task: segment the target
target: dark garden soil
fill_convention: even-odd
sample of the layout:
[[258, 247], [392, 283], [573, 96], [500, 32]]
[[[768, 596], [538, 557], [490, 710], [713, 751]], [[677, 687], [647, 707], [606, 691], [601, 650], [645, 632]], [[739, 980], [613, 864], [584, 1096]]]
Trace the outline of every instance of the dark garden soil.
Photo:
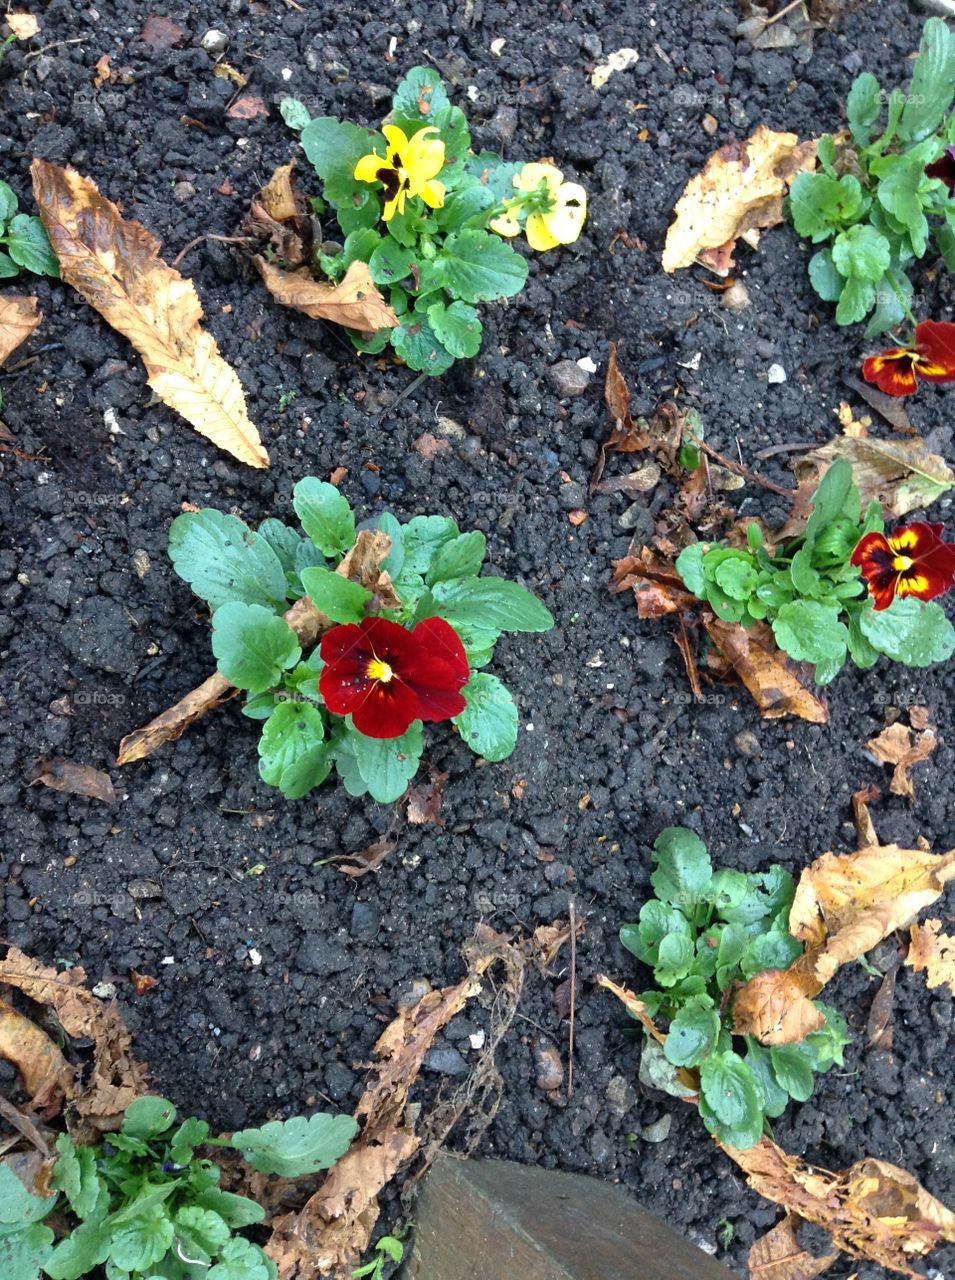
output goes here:
[[[839, 124], [850, 79], [864, 65], [890, 84], [901, 78], [924, 19], [898, 0], [867, 4], [816, 39], [813, 57], [757, 52], [735, 39], [733, 5], [469, 0], [463, 4], [173, 2], [161, 10], [186, 33], [180, 47], [155, 50], [139, 38], [149, 6], [54, 0], [40, 12], [42, 56], [13, 48], [0, 69], [4, 120], [0, 171], [29, 206], [29, 158], [71, 162], [160, 238], [168, 261], [200, 233], [233, 234], [259, 185], [297, 150], [276, 106], [289, 93], [318, 113], [376, 123], [400, 74], [422, 61], [439, 66], [472, 119], [476, 143], [515, 158], [549, 156], [590, 189], [590, 220], [575, 246], [532, 259], [528, 289], [509, 306], [486, 307], [483, 353], [392, 404], [414, 377], [408, 370], [354, 355], [337, 332], [273, 305], [228, 246], [206, 242], [184, 258], [224, 355], [238, 370], [273, 464], [257, 473], [223, 456], [150, 396], [139, 359], [69, 288], [31, 279], [45, 322], [22, 351], [37, 362], [3, 377], [4, 417], [21, 453], [2, 455], [0, 561], [3, 663], [2, 934], [39, 957], [83, 963], [94, 981], [113, 980], [156, 1088], [225, 1129], [318, 1105], [353, 1108], [373, 1042], [413, 980], [444, 984], [462, 976], [461, 947], [480, 918], [504, 931], [561, 918], [572, 895], [587, 930], [580, 944], [574, 1096], [536, 1087], [535, 1052], [553, 1045], [566, 1065], [567, 1024], [553, 1003], [560, 978], [529, 973], [519, 1015], [499, 1054], [506, 1092], [480, 1152], [621, 1181], [648, 1207], [742, 1272], [748, 1245], [777, 1217], [711, 1145], [694, 1111], [637, 1083], [638, 1048], [621, 1007], [590, 982], [602, 970], [639, 989], [647, 977], [616, 941], [646, 896], [651, 842], [663, 825], [686, 823], [706, 839], [716, 864], [754, 870], [779, 861], [795, 873], [824, 850], [854, 848], [850, 796], [861, 785], [889, 780], [861, 748], [901, 707], [928, 705], [942, 742], [916, 775], [918, 804], [887, 798], [872, 810], [882, 839], [952, 845], [953, 670], [845, 672], [830, 689], [830, 725], [761, 721], [745, 694], [717, 688], [695, 706], [665, 625], [637, 622], [631, 598], [608, 595], [609, 565], [672, 496], [666, 484], [635, 508], [619, 493], [587, 499], [587, 484], [607, 422], [601, 394], [608, 340], [616, 340], [641, 413], [674, 392], [701, 411], [710, 443], [789, 485], [785, 455], [754, 462], [766, 446], [830, 439], [840, 398], [864, 408], [842, 382], [863, 354], [860, 326], [841, 332], [807, 286], [807, 249], [787, 227], [770, 232], [739, 264], [752, 305], [729, 313], [693, 270], [665, 277], [658, 260], [674, 199], [714, 147], [764, 123], [809, 134]], [[257, 780], [256, 728], [230, 703], [145, 763], [115, 770], [118, 741], [211, 672], [207, 617], [165, 556], [167, 527], [184, 502], [288, 519], [293, 482], [336, 469], [359, 516], [440, 512], [487, 533], [491, 570], [536, 590], [558, 618], [550, 635], [504, 638], [494, 664], [517, 698], [523, 731], [510, 761], [480, 768], [446, 725], [427, 731], [427, 761], [447, 773], [441, 827], [395, 825], [395, 848], [378, 873], [352, 882], [325, 859], [379, 841], [396, 815], [332, 787], [292, 803]], [[821, 1078], [811, 1103], [792, 1107], [774, 1129], [784, 1147], [834, 1169], [870, 1154], [906, 1167], [944, 1200], [953, 1185], [952, 999], [906, 969], [898, 973], [892, 1053], [865, 1051], [865, 1022], [879, 980], [855, 965], [831, 989], [856, 1034], [845, 1067]], [[49, 754], [111, 770], [121, 799], [115, 808], [22, 783], [30, 761]], [[421, 1100], [465, 1074], [485, 1015], [477, 1004], [454, 1022], [428, 1064]], [[225, 115], [234, 90], [198, 42], [211, 26], [229, 35], [227, 61], [245, 73], [269, 115], [241, 121]], [[936, 451], [952, 457], [951, 400], [929, 388], [909, 410]], [[916, 283], [920, 315], [947, 318], [953, 289], [943, 273]], [[594, 91], [592, 65], [623, 45], [638, 48], [641, 61]], [[781, 523], [785, 503], [751, 484], [737, 494], [745, 510]], [[591, 358], [600, 369], [580, 394], [566, 396], [557, 364]], [[94, 64], [106, 53], [119, 82], [93, 89]], [[160, 979], [138, 999], [127, 981], [131, 967]], [[882, 1270], [838, 1264], [830, 1274], [872, 1280]], [[666, 1114], [672, 1122], [662, 1142], [641, 1134]], [[413, 446], [427, 432], [443, 444], [430, 459]], [[926, 1266], [952, 1275], [951, 1247]], [[766, 382], [774, 362], [789, 375], [782, 385]]]

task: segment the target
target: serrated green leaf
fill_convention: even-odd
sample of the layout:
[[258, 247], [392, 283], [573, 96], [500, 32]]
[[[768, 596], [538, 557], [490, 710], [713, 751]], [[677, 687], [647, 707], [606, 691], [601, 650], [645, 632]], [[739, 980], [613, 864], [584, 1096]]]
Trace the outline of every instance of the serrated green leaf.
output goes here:
[[229, 1240], [231, 1233], [230, 1227], [223, 1217], [215, 1211], [192, 1205], [185, 1205], [176, 1212], [175, 1224], [179, 1232], [188, 1237], [189, 1245], [184, 1251], [191, 1257], [195, 1257], [195, 1245], [207, 1256], [207, 1261], [221, 1249]]
[[807, 1101], [813, 1091], [813, 1074], [809, 1059], [800, 1045], [795, 1044], [774, 1045], [770, 1049], [770, 1060], [773, 1073], [779, 1085], [795, 1100], [801, 1102]]
[[313, 567], [302, 570], [301, 581], [305, 591], [316, 607], [335, 622], [344, 624], [360, 622], [365, 614], [366, 607], [373, 597], [373, 593], [357, 583], [323, 567]]
[[743, 975], [747, 980], [756, 974], [764, 971], [788, 968], [803, 952], [803, 946], [799, 941], [787, 933], [774, 931], [759, 935], [748, 942], [740, 962]]
[[335, 486], [312, 477], [305, 477], [296, 484], [293, 491], [293, 507], [307, 535], [325, 557], [342, 556], [355, 542], [355, 522], [354, 515], [346, 499]]
[[405, 558], [404, 571], [424, 575], [429, 571], [433, 559], [444, 544], [459, 536], [459, 529], [454, 520], [449, 517], [439, 516], [417, 516], [404, 525]]
[[208, 508], [198, 512], [181, 514], [172, 523], [169, 534], [169, 554], [175, 571], [214, 610], [228, 603], [256, 604], [276, 609], [285, 608], [287, 586], [284, 569], [281, 561], [267, 540], [251, 530], [237, 517]]
[[518, 712], [510, 693], [500, 680], [491, 673], [473, 673], [462, 693], [468, 705], [453, 721], [465, 743], [478, 755], [491, 762], [503, 760], [511, 754], [516, 743], [518, 726]]
[[[366, 193], [373, 188], [354, 179], [354, 171], [358, 161], [365, 155], [375, 152], [384, 157], [386, 144], [382, 135], [332, 117], [321, 117], [310, 120], [301, 130], [300, 143], [308, 159], [322, 180], [326, 199], [336, 205], [342, 205], [363, 188]], [[381, 208], [376, 197], [375, 208]]]
[[882, 94], [879, 82], [870, 72], [863, 72], [854, 80], [846, 100], [846, 108], [849, 126], [854, 140], [861, 148], [867, 146], [874, 136], [875, 127], [882, 113]]
[[19, 268], [9, 255], [0, 250], [0, 279], [12, 278], [19, 275]]
[[695, 954], [692, 942], [688, 937], [674, 933], [669, 933], [660, 942], [654, 972], [655, 979], [662, 987], [671, 987], [678, 981], [686, 976], [692, 968]]
[[0, 1235], [0, 1274], [6, 1280], [40, 1280], [40, 1271], [52, 1255], [54, 1234], [50, 1228], [40, 1223], [35, 1223], [7, 1235]]
[[204, 1274], [205, 1280], [271, 1280], [272, 1272], [269, 1265], [269, 1260], [259, 1247], [239, 1236], [230, 1240], [221, 1251], [218, 1262]]
[[713, 873], [712, 865], [704, 844], [692, 831], [682, 827], [667, 827], [655, 839], [653, 857], [656, 867], [650, 878], [655, 894], [663, 901], [682, 908], [691, 907], [704, 898]]
[[846, 175], [837, 180], [818, 172], [804, 172], [798, 174], [790, 186], [788, 205], [790, 217], [798, 233], [817, 243], [827, 239], [857, 217], [864, 207], [865, 201], [860, 183], [853, 175]]
[[837, 302], [844, 287], [845, 279], [835, 266], [831, 249], [817, 251], [809, 261], [808, 270], [810, 280], [817, 294], [824, 300], [830, 302]]
[[194, 1201], [198, 1207], [212, 1210], [221, 1215], [232, 1229], [237, 1229], [263, 1222], [266, 1215], [265, 1209], [255, 1201], [242, 1196], [213, 1187], [206, 1190]]
[[88, 1145], [75, 1146], [67, 1134], [60, 1134], [56, 1146], [58, 1157], [51, 1180], [52, 1185], [62, 1190], [76, 1216], [82, 1220], [92, 1215], [99, 1199], [102, 1184], [96, 1170], [96, 1157], [94, 1148]]
[[876, 650], [892, 659], [911, 667], [922, 667], [945, 661], [955, 652], [955, 629], [937, 602], [925, 602], [908, 597], [894, 599], [887, 610], [864, 609], [859, 616], [859, 627], [863, 636]]
[[296, 1178], [330, 1168], [348, 1149], [359, 1127], [352, 1116], [320, 1113], [309, 1117], [295, 1116], [283, 1121], [272, 1121], [259, 1128], [243, 1130], [232, 1135], [230, 1143], [254, 1169], [284, 1177]]
[[301, 658], [301, 649], [295, 634], [284, 620], [262, 606], [232, 603], [218, 608], [212, 618], [212, 648], [220, 674], [239, 688], [255, 693], [263, 692], [278, 683], [283, 671], [293, 667]]
[[550, 630], [554, 624], [553, 616], [538, 599], [518, 584], [511, 581], [491, 576], [483, 577], [470, 576], [436, 583], [432, 591], [437, 613], [453, 627], [458, 623], [470, 623], [501, 631], [536, 633]]
[[829, 661], [845, 661], [848, 639], [847, 629], [841, 620], [838, 608], [807, 600], [797, 600], [782, 606], [771, 625], [777, 643], [793, 660], [817, 663]]
[[400, 82], [394, 94], [392, 106], [394, 114], [407, 120], [420, 120], [430, 124], [432, 115], [451, 104], [439, 73], [431, 67], [415, 66], [409, 70]]
[[664, 1053], [668, 1061], [676, 1066], [696, 1067], [715, 1046], [720, 1030], [720, 1015], [705, 998], [699, 998], [684, 1005], [672, 1020], [664, 1044]]
[[0, 1162], [0, 1229], [15, 1224], [19, 1226], [31, 1224], [40, 1220], [51, 1210], [56, 1202], [56, 1196], [42, 1197], [31, 1192], [9, 1167], [6, 1163]]
[[762, 1096], [762, 1106], [764, 1114], [771, 1118], [781, 1116], [790, 1101], [788, 1093], [780, 1087], [772, 1070], [768, 1050], [752, 1037], [746, 1037], [747, 1050], [744, 1060], [752, 1073]]
[[429, 568], [425, 580], [428, 586], [433, 586], [440, 582], [476, 576], [483, 564], [486, 552], [486, 537], [481, 531], [469, 531], [441, 544], [437, 551]]
[[449, 234], [462, 229], [469, 219], [478, 218], [480, 214], [494, 206], [497, 202], [493, 193], [488, 187], [476, 182], [453, 192], [447, 197], [443, 206], [434, 212], [434, 217], [445, 232]]
[[417, 771], [422, 748], [422, 725], [420, 721], [414, 721], [404, 735], [391, 739], [372, 739], [356, 731], [348, 718], [347, 723], [346, 749], [354, 758], [356, 768], [369, 793], [380, 804], [392, 803], [400, 797]]
[[854, 277], [847, 280], [840, 296], [835, 315], [837, 324], [844, 326], [861, 321], [873, 307], [875, 300], [875, 288], [871, 282]]
[[918, 141], [932, 133], [951, 109], [955, 88], [955, 40], [943, 19], [931, 16], [925, 24], [918, 54], [899, 123], [899, 135], [903, 140]]
[[[876, 197], [883, 209], [908, 231], [913, 251], [919, 258], [925, 253], [928, 241], [928, 223], [920, 201], [919, 186], [924, 174], [924, 162], [916, 155], [903, 156], [890, 155], [873, 162], [871, 167], [873, 175], [877, 178]], [[881, 271], [878, 276], [868, 275], [863, 277], [872, 280], [881, 278]], [[883, 271], [889, 267], [888, 259], [884, 262]], [[853, 228], [855, 232], [867, 228]]]
[[468, 228], [448, 236], [437, 260], [443, 284], [454, 297], [468, 303], [496, 300], [512, 296], [520, 291], [526, 282], [528, 271], [528, 263], [499, 237], [479, 229]]
[[331, 745], [325, 741], [325, 727], [321, 712], [309, 702], [290, 699], [279, 703], [265, 724], [258, 746], [260, 775], [267, 784], [280, 787], [287, 799], [299, 799], [323, 781], [331, 770]]
[[745, 601], [752, 594], [757, 582], [757, 572], [747, 558], [740, 557], [725, 561], [718, 566], [715, 577], [716, 581], [725, 594], [736, 601]]
[[125, 1110], [120, 1132], [128, 1136], [147, 1141], [169, 1129], [176, 1120], [176, 1108], [169, 1100], [159, 1096], [147, 1095], [134, 1100]]
[[735, 1130], [747, 1127], [758, 1121], [761, 1127], [762, 1113], [761, 1100], [756, 1082], [742, 1058], [732, 1050], [710, 1054], [700, 1063], [700, 1083], [702, 1096], [719, 1123]]
[[432, 376], [439, 376], [448, 370], [454, 362], [454, 358], [440, 342], [425, 315], [415, 313], [405, 318], [400, 326], [390, 330], [391, 343], [396, 353], [411, 369]]
[[144, 1272], [163, 1259], [172, 1246], [175, 1238], [175, 1228], [162, 1206], [153, 1208], [148, 1214], [135, 1218], [112, 1230], [109, 1245], [109, 1258], [118, 1267], [131, 1272]]
[[375, 283], [387, 286], [400, 283], [412, 275], [412, 268], [418, 268], [420, 256], [418, 252], [399, 243], [389, 235], [381, 239], [368, 261], [370, 274]]
[[834, 240], [831, 251], [833, 264], [842, 276], [873, 282], [881, 280], [891, 262], [891, 248], [886, 238], [873, 228], [863, 224], [857, 224], [840, 233]]
[[625, 925], [620, 932], [620, 939], [623, 945], [641, 960], [652, 967], [657, 964], [660, 943], [667, 935], [674, 934], [691, 939], [692, 934], [690, 925], [685, 916], [673, 905], [650, 898], [641, 908], [638, 925]]
[[43, 224], [37, 216], [18, 213], [8, 223], [4, 239], [8, 251], [14, 262], [36, 274], [59, 278], [60, 274], [59, 263], [53, 251]]
[[109, 1253], [110, 1239], [110, 1230], [101, 1222], [82, 1223], [57, 1245], [45, 1266], [46, 1274], [53, 1280], [77, 1280], [90, 1274], [96, 1266], [104, 1263]]
[[466, 302], [456, 301], [449, 306], [440, 301], [430, 305], [427, 310], [429, 323], [441, 343], [455, 358], [468, 358], [476, 356], [481, 347], [483, 331], [481, 322], [476, 310]]
[[702, 597], [705, 583], [703, 568], [703, 563], [706, 552], [706, 547], [704, 543], [697, 542], [689, 545], [681, 551], [675, 563], [676, 570], [687, 588], [694, 595]]

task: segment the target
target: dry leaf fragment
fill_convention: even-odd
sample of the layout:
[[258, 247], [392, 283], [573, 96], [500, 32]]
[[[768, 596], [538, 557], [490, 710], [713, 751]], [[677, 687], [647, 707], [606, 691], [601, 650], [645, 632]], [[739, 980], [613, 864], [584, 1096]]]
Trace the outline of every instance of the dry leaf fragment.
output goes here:
[[46, 1119], [57, 1113], [64, 1099], [73, 1097], [73, 1069], [67, 1062], [59, 1048], [45, 1032], [27, 1017], [0, 999], [0, 1056], [16, 1066], [20, 1073], [25, 1091], [30, 1095], [30, 1108], [44, 1112]]
[[245, 120], [253, 119], [259, 116], [268, 116], [268, 110], [261, 98], [256, 96], [246, 95], [236, 100], [227, 110], [226, 114], [229, 118]]
[[865, 743], [867, 752], [879, 763], [892, 764], [894, 769], [890, 787], [890, 793], [915, 800], [914, 786], [909, 772], [912, 766], [927, 759], [938, 744], [934, 730], [927, 728], [917, 734], [913, 744], [911, 729], [899, 721], [888, 726], [876, 737]]
[[733, 1005], [733, 1034], [754, 1035], [765, 1045], [778, 1045], [801, 1042], [808, 1035], [822, 1028], [825, 1023], [824, 1015], [811, 1002], [821, 989], [821, 984], [815, 976], [811, 963], [804, 954], [790, 969], [763, 971], [745, 983], [736, 995]]
[[200, 327], [202, 308], [193, 284], [159, 258], [160, 243], [139, 223], [123, 218], [116, 206], [100, 194], [95, 184], [74, 171], [37, 159], [31, 166], [35, 197], [64, 279], [138, 350], [146, 366], [149, 385], [163, 402], [181, 414], [201, 434], [246, 464], [259, 468], [268, 466], [268, 455], [248, 415], [243, 390], [235, 372], [221, 356], [214, 338]]
[[325, 319], [362, 332], [370, 332], [397, 327], [399, 322], [396, 314], [380, 293], [371, 278], [367, 264], [357, 261], [350, 265], [345, 276], [337, 285], [315, 281], [307, 269], [285, 273], [256, 255], [254, 262], [269, 292], [283, 305], [291, 307], [314, 319]]
[[297, 161], [293, 160], [287, 164], [277, 167], [268, 182], [260, 191], [259, 197], [267, 214], [278, 222], [290, 221], [300, 215], [302, 211], [296, 198], [291, 179], [291, 173]]
[[910, 942], [905, 964], [917, 972], [925, 971], [926, 975], [926, 986], [931, 989], [946, 985], [955, 996], [955, 936], [941, 933], [941, 920], [929, 919], [922, 925], [911, 925]]
[[625, 47], [617, 50], [608, 55], [606, 62], [596, 66], [591, 75], [591, 85], [596, 89], [602, 88], [615, 73], [625, 70], [639, 61], [640, 54], [636, 49]]
[[917, 1280], [922, 1278], [908, 1263], [912, 1255], [926, 1256], [940, 1240], [955, 1241], [955, 1215], [929, 1193], [906, 1171], [878, 1160], [864, 1160], [837, 1174], [790, 1156], [766, 1137], [747, 1151], [724, 1146], [725, 1153], [745, 1172], [749, 1185], [767, 1199], [829, 1232], [835, 1245], [855, 1257], [866, 1259]]
[[10, 296], [0, 297], [0, 365], [30, 336], [40, 324], [43, 315], [37, 311], [38, 301], [35, 296]]
[[38, 759], [27, 771], [25, 779], [29, 785], [42, 784], [56, 791], [80, 795], [99, 800], [111, 805], [116, 803], [116, 794], [109, 775], [90, 766], [79, 764], [57, 757]]
[[51, 1008], [68, 1036], [73, 1039], [92, 1039], [95, 1045], [93, 1067], [76, 1087], [74, 1107], [80, 1123], [71, 1127], [71, 1134], [76, 1142], [96, 1141], [101, 1132], [119, 1128], [126, 1106], [146, 1091], [146, 1066], [132, 1055], [131, 1039], [120, 1018], [115, 1002], [107, 1004], [94, 997], [86, 987], [86, 973], [80, 966], [63, 973], [42, 965], [12, 945], [0, 965], [0, 982], [11, 985], [35, 1002]]
[[792, 715], [813, 723], [824, 724], [829, 720], [828, 708], [825, 702], [810, 691], [811, 675], [802, 674], [812, 669], [795, 663], [777, 647], [770, 627], [762, 623], [746, 628], [724, 622], [707, 613], [704, 620], [705, 629], [719, 652], [708, 654], [708, 665], [721, 676], [736, 675], [754, 699], [763, 717], [769, 719]]
[[838, 1251], [817, 1258], [799, 1246], [795, 1233], [799, 1218], [788, 1212], [785, 1217], [768, 1232], [754, 1243], [749, 1252], [747, 1262], [751, 1280], [813, 1280], [827, 1270], [839, 1257]]
[[239, 691], [220, 675], [216, 673], [147, 725], [125, 736], [120, 743], [116, 764], [121, 766], [145, 758], [166, 743], [180, 738], [189, 725], [215, 707], [235, 696]]
[[163, 50], [171, 48], [179, 44], [184, 37], [184, 32], [171, 20], [161, 15], [149, 14], [139, 36], [139, 40], [150, 45], [154, 50]]
[[29, 40], [38, 33], [40, 26], [39, 22], [35, 15], [24, 12], [6, 13], [4, 19], [14, 36], [21, 41]]
[[441, 807], [443, 786], [449, 776], [447, 772], [438, 771], [431, 766], [429, 780], [412, 787], [409, 792], [406, 813], [408, 822], [415, 825], [432, 824], [443, 827], [444, 823], [441, 817]]
[[723, 251], [712, 256], [712, 264], [723, 275], [732, 264], [731, 250], [737, 238], [744, 237], [754, 246], [760, 230], [782, 222], [782, 198], [796, 173], [815, 167], [815, 141], [800, 143], [794, 133], [776, 133], [761, 124], [748, 140], [728, 144], [709, 157], [702, 171], [689, 181], [675, 208], [675, 219], [668, 230], [662, 260], [663, 269], [668, 273], [690, 265], [711, 250]]

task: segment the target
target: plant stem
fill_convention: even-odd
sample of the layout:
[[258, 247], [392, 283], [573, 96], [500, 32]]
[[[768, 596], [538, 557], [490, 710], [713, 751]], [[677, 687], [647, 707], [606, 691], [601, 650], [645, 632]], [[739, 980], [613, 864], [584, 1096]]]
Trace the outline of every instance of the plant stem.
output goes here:
[[885, 277], [896, 296], [906, 315], [913, 327], [913, 331], [917, 326], [917, 322], [900, 288], [896, 282], [891, 270], [885, 273]]

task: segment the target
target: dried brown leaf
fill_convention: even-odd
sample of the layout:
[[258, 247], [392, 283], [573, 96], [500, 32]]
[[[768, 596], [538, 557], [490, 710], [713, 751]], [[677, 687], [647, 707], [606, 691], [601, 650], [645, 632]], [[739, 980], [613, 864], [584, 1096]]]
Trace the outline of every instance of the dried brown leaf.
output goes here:
[[813, 1006], [812, 999], [822, 989], [812, 970], [811, 962], [804, 954], [790, 969], [765, 971], [756, 975], [740, 988], [733, 1003], [733, 1030], [735, 1034], [756, 1036], [763, 1044], [774, 1045], [798, 1042], [824, 1025], [824, 1016]]
[[866, 742], [866, 749], [877, 762], [894, 765], [894, 769], [890, 787], [890, 793], [915, 800], [914, 786], [909, 772], [912, 766], [927, 759], [937, 745], [936, 735], [932, 729], [927, 728], [917, 734], [914, 744], [910, 728], [898, 721], [886, 727], [878, 736]]
[[401, 608], [401, 602], [395, 591], [390, 574], [381, 568], [391, 549], [391, 540], [384, 532], [363, 530], [358, 532], [355, 543], [336, 568], [336, 573], [357, 583], [375, 595], [380, 606], [389, 609]]
[[268, 455], [248, 414], [239, 377], [221, 356], [214, 338], [201, 327], [202, 308], [193, 284], [161, 260], [159, 242], [139, 223], [122, 218], [119, 208], [100, 194], [95, 184], [74, 171], [37, 159], [31, 166], [35, 198], [65, 280], [137, 349], [145, 364], [149, 385], [163, 402], [181, 414], [198, 432], [243, 462], [257, 468], [268, 466]]
[[764, 718], [771, 719], [792, 715], [813, 723], [826, 724], [829, 718], [827, 705], [806, 687], [812, 676], [801, 674], [812, 669], [793, 662], [777, 646], [771, 630], [766, 624], [759, 623], [750, 628], [724, 622], [708, 613], [704, 618], [705, 629], [719, 653], [708, 655], [708, 664], [723, 677], [733, 674], [741, 681], [753, 698]]
[[57, 757], [38, 759], [27, 771], [25, 779], [28, 785], [42, 784], [56, 791], [85, 796], [111, 805], [116, 803], [116, 794], [111, 780], [107, 774], [90, 766], [79, 764]]
[[460, 983], [428, 993], [414, 1005], [402, 1009], [375, 1044], [376, 1074], [359, 1101], [355, 1114], [364, 1127], [349, 1151], [339, 1160], [301, 1211], [274, 1220], [266, 1251], [278, 1267], [279, 1280], [312, 1280], [320, 1275], [346, 1278], [366, 1250], [379, 1214], [378, 1196], [400, 1167], [418, 1151], [421, 1141], [404, 1117], [409, 1093], [436, 1036], [480, 989], [479, 978], [492, 963], [503, 958], [509, 944], [489, 931], [468, 943], [469, 972]]
[[910, 943], [905, 964], [917, 972], [926, 972], [926, 986], [931, 989], [946, 985], [955, 996], [955, 936], [941, 933], [942, 923], [937, 919], [929, 919], [922, 925], [913, 924], [910, 934]]
[[408, 796], [406, 814], [408, 822], [415, 825], [433, 824], [443, 828], [444, 824], [441, 814], [442, 790], [450, 774], [436, 770], [432, 765], [429, 780], [411, 788]]
[[37, 311], [38, 301], [35, 296], [10, 296], [0, 297], [0, 365], [30, 336], [40, 324], [43, 315]]
[[30, 13], [22, 12], [9, 13], [4, 14], [4, 20], [16, 38], [21, 41], [30, 39], [37, 34], [40, 28], [40, 23], [36, 16]]
[[815, 166], [815, 143], [800, 143], [794, 133], [775, 133], [761, 124], [748, 140], [728, 144], [709, 157], [702, 171], [689, 181], [675, 208], [675, 218], [668, 231], [662, 259], [663, 270], [669, 273], [692, 264], [710, 250], [723, 250], [712, 257], [711, 266], [724, 274], [732, 263], [730, 251], [735, 240], [743, 235], [753, 245], [760, 230], [782, 222], [782, 199], [789, 183], [799, 171], [811, 169]]
[[799, 1218], [788, 1212], [785, 1217], [768, 1232], [754, 1243], [749, 1252], [747, 1262], [751, 1280], [812, 1280], [825, 1272], [838, 1258], [838, 1251], [816, 1258], [798, 1245], [795, 1232]]
[[0, 965], [0, 982], [11, 985], [35, 1002], [51, 1008], [68, 1036], [73, 1039], [92, 1039], [95, 1045], [93, 1068], [76, 1088], [74, 1107], [79, 1123], [70, 1126], [74, 1141], [94, 1141], [101, 1132], [118, 1128], [126, 1107], [146, 1090], [146, 1066], [133, 1056], [130, 1036], [122, 1022], [115, 1002], [107, 1004], [93, 996], [87, 989], [85, 972], [80, 966], [63, 973], [42, 965], [12, 945]]
[[866, 1025], [867, 1047], [885, 1051], [891, 1050], [893, 1043], [893, 1031], [892, 1022], [897, 972], [901, 957], [895, 956], [890, 967], [885, 970], [882, 981], [870, 1007]]
[[246, 120], [268, 115], [268, 109], [260, 96], [246, 95], [236, 100], [226, 111], [227, 118]]
[[686, 588], [671, 562], [647, 547], [643, 547], [639, 556], [629, 555], [614, 562], [610, 590], [614, 594], [633, 589], [638, 615], [642, 620], [699, 608], [699, 602]]
[[0, 999], [0, 1056], [15, 1065], [20, 1073], [25, 1091], [30, 1097], [30, 1109], [42, 1111], [47, 1119], [57, 1113], [64, 1100], [72, 1097], [74, 1072], [59, 1048], [44, 1030], [4, 1001]]
[[397, 316], [372, 281], [367, 264], [357, 261], [350, 265], [344, 278], [337, 285], [315, 281], [307, 269], [285, 273], [257, 255], [253, 260], [268, 290], [278, 302], [302, 312], [313, 319], [325, 319], [362, 332], [370, 332], [396, 327], [399, 323]]
[[189, 725], [215, 707], [235, 696], [239, 691], [216, 672], [201, 685], [190, 692], [176, 704], [162, 713], [145, 726], [134, 731], [123, 738], [119, 745], [117, 764], [122, 766], [147, 757], [165, 743], [179, 739]]
[[293, 160], [287, 164], [277, 167], [268, 182], [258, 194], [267, 215], [278, 222], [290, 221], [301, 215], [303, 210], [293, 188], [291, 174], [296, 162]]
[[745, 1172], [749, 1185], [767, 1199], [806, 1220], [824, 1228], [832, 1237], [835, 1245], [855, 1257], [868, 1260], [917, 1280], [921, 1276], [908, 1265], [912, 1256], [925, 1256], [942, 1240], [955, 1240], [955, 1216], [905, 1171], [878, 1160], [864, 1160], [839, 1173], [831, 1173], [788, 1154], [767, 1138], [746, 1151], [724, 1146], [727, 1155]]
[[386, 858], [398, 845], [392, 840], [386, 838], [372, 844], [359, 852], [343, 855], [336, 860], [337, 868], [341, 873], [355, 879], [378, 870]]
[[853, 816], [857, 834], [857, 848], [862, 848], [879, 845], [879, 842], [874, 824], [868, 806], [881, 798], [881, 789], [875, 786], [869, 785], [852, 794], [852, 801]]
[[139, 40], [150, 45], [153, 49], [162, 50], [171, 48], [179, 44], [184, 39], [184, 32], [171, 20], [161, 15], [149, 14], [139, 36]]

